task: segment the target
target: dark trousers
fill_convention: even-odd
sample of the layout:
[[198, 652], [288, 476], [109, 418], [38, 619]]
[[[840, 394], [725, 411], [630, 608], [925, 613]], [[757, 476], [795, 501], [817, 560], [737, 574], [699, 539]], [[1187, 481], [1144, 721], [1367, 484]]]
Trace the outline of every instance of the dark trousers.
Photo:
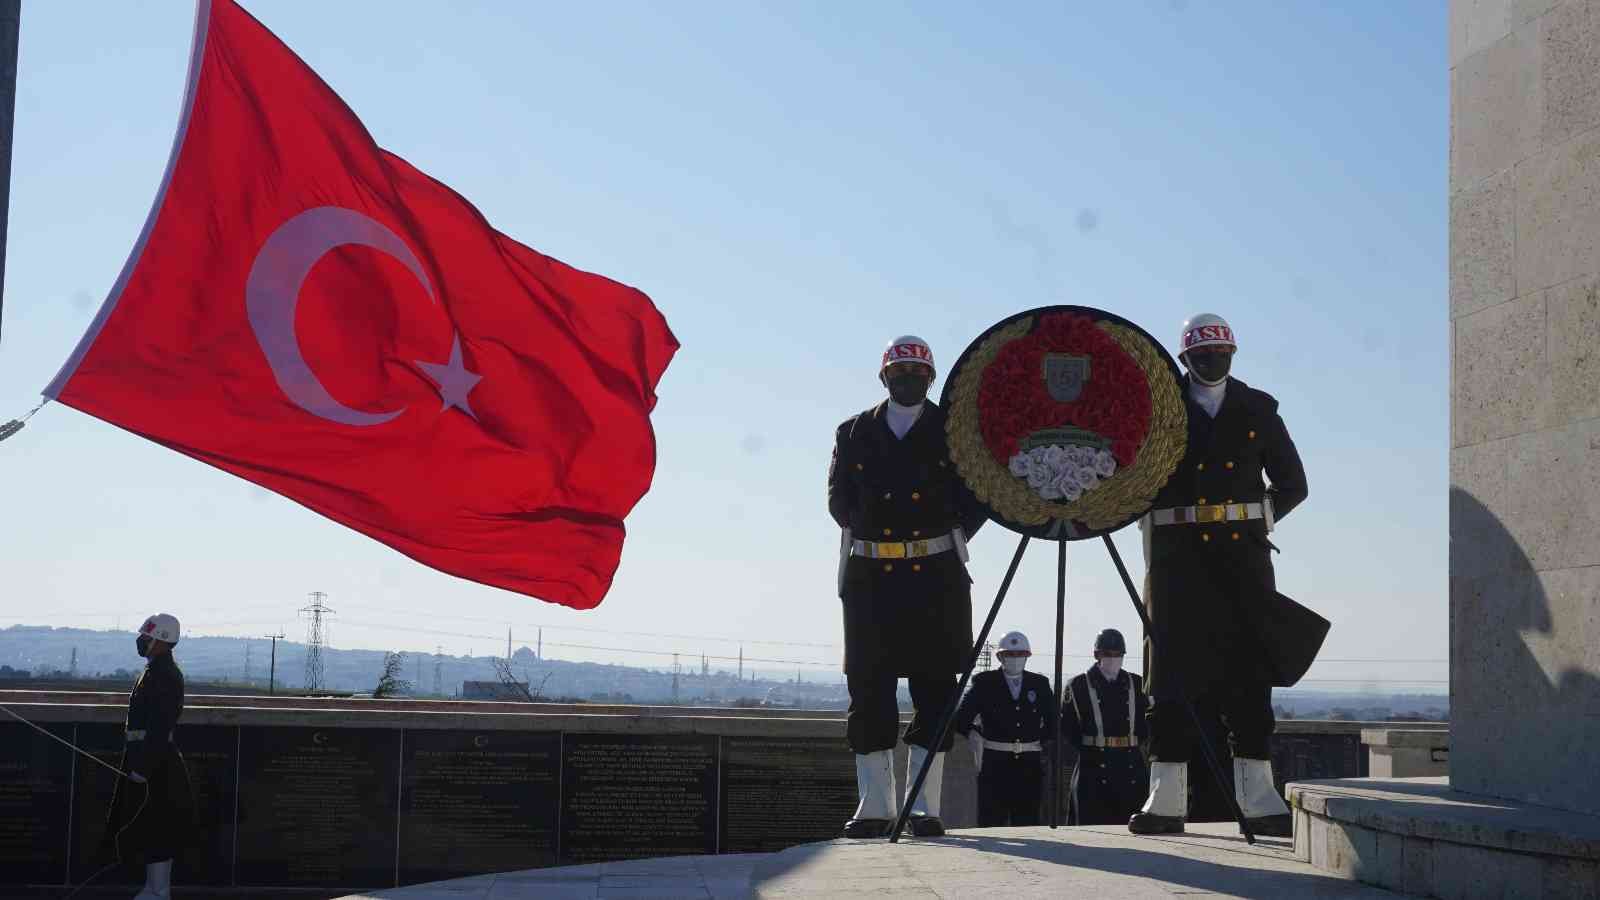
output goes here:
[[978, 827], [994, 827], [1036, 825], [1040, 823], [1043, 781], [1043, 753], [1036, 751], [1018, 753], [986, 749], [977, 781], [978, 791]]
[[[1250, 681], [1233, 681], [1193, 699], [1196, 714], [1204, 722], [1220, 721], [1234, 758], [1270, 759], [1270, 737], [1275, 727], [1270, 684]], [[1150, 734], [1150, 755], [1153, 762], [1187, 762], [1192, 758], [1199, 735], [1181, 699], [1152, 696], [1147, 712]]]
[[[847, 736], [850, 749], [858, 755], [894, 748], [899, 736], [899, 712], [897, 698], [898, 676], [849, 672], [847, 679], [850, 704], [847, 715]], [[954, 674], [908, 676], [908, 685], [914, 709], [913, 717], [903, 738], [907, 744], [929, 748], [945, 711], [955, 695], [957, 680]], [[953, 729], [946, 736], [940, 751], [947, 751], [953, 746]]]
[[1149, 792], [1148, 772], [1142, 752], [1138, 747], [1124, 748], [1082, 748], [1072, 775], [1070, 825], [1124, 824], [1142, 806]]

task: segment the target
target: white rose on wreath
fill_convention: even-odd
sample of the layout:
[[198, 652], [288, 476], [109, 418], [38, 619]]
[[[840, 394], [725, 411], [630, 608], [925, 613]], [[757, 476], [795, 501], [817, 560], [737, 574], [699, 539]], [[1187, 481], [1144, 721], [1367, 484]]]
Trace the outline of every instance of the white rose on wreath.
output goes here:
[[1009, 462], [1009, 470], [1013, 475], [1026, 481], [1031, 489], [1043, 499], [1074, 501], [1115, 473], [1117, 466], [1114, 456], [1107, 450], [1075, 445], [1068, 446], [1046, 445], [1017, 453]]

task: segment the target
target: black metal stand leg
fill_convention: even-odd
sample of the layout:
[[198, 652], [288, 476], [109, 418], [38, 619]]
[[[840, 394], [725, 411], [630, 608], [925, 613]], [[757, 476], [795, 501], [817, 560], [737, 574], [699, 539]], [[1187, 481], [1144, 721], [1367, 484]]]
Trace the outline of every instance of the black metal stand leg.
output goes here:
[[[1067, 541], [1061, 539], [1058, 544], [1057, 610], [1055, 640], [1055, 671], [1054, 686], [1058, 713], [1063, 708], [1062, 704], [1065, 693], [1063, 675], [1065, 590]], [[1051, 736], [1052, 754], [1052, 791], [1050, 821], [1050, 828], [1054, 829], [1062, 819], [1062, 758], [1063, 750], [1059, 728], [1058, 733]]]
[[[1254, 844], [1255, 838], [1237, 801], [1232, 783], [1223, 772], [1206, 730], [1202, 727], [1198, 715], [1190, 701], [1185, 698], [1182, 702], [1194, 726], [1207, 762], [1219, 788], [1226, 798], [1247, 843]], [[1102, 535], [1105, 544], [1123, 582], [1146, 633], [1153, 646], [1156, 640], [1156, 633], [1146, 612], [1138, 592], [1110, 535]]]
[[987, 617], [977, 638], [957, 689], [948, 702], [929, 752], [906, 796], [901, 811], [894, 824], [889, 837], [891, 843], [896, 843], [908, 819], [912, 805], [920, 794], [937, 752], [944, 742], [951, 728], [962, 696], [970, 679], [980, 653], [1011, 584], [1030, 539], [1027, 535], [1022, 535]]

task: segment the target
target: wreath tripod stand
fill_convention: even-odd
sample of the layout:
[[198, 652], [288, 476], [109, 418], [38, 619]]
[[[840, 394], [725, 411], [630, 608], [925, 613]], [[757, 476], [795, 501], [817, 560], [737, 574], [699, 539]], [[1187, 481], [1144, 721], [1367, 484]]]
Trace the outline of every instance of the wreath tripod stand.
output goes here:
[[[965, 692], [981, 652], [1031, 538], [1025, 533], [1020, 539], [985, 621], [976, 639], [960, 682], [947, 704], [931, 747], [942, 747], [953, 725], [960, 699]], [[1203, 727], [1192, 703], [1186, 698], [1181, 701], [1195, 729], [1208, 765], [1221, 792], [1226, 798], [1247, 843], [1253, 844], [1255, 839], [1235, 795], [1232, 783], [1225, 775], [1210, 740], [1209, 731]], [[1054, 690], [1060, 715], [1065, 715], [1063, 673], [1066, 550], [1067, 540], [1058, 540], [1056, 646]], [[1139, 594], [1113, 541], [1108, 533], [1101, 536], [1143, 625], [1145, 633], [1154, 644], [1156, 636]], [[889, 836], [890, 843], [897, 843], [915, 801], [921, 792], [934, 760], [935, 752], [929, 752], [909, 789]], [[1050, 828], [1055, 828], [1061, 817], [1062, 793], [1062, 739], [1058, 733], [1053, 740], [1052, 781]]]

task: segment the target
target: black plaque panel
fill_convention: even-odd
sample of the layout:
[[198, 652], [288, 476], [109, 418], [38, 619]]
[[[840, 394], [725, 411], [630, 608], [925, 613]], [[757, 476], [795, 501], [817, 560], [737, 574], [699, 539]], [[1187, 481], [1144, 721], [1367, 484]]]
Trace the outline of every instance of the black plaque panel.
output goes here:
[[[180, 723], [175, 734], [190, 781], [193, 799], [193, 826], [177, 856], [173, 877], [176, 883], [195, 885], [229, 885], [232, 877], [236, 729], [224, 726], [186, 726]], [[78, 884], [111, 861], [101, 848], [106, 816], [117, 777], [107, 769], [80, 758], [77, 775], [72, 835], [72, 881]], [[123, 725], [81, 724], [77, 726], [77, 742], [98, 757], [120, 768], [123, 743]], [[96, 885], [120, 883], [143, 884], [142, 860], [124, 852], [126, 864], [93, 880]]]
[[179, 885], [222, 886], [232, 884], [235, 841], [236, 783], [239, 728], [231, 726], [186, 726], [179, 724], [177, 737], [194, 798], [193, 819], [194, 831], [187, 851], [175, 861], [173, 879]]
[[400, 830], [400, 884], [411, 884], [470, 875], [556, 865], [561, 739], [560, 733], [409, 731], [405, 731]]
[[1280, 734], [1273, 735], [1271, 748], [1274, 779], [1281, 794], [1287, 781], [1364, 777], [1369, 773], [1368, 758], [1357, 734]]
[[716, 852], [716, 810], [717, 738], [694, 735], [629, 735], [565, 734], [563, 743], [561, 853], [563, 862], [586, 862]]
[[326, 888], [392, 887], [395, 880], [400, 731], [379, 729], [334, 729], [245, 727], [241, 734], [237, 884], [252, 886], [314, 886]]
[[[69, 749], [9, 717], [0, 724], [0, 883], [13, 884], [36, 883], [61, 884], [67, 877], [69, 799], [73, 756]], [[47, 731], [71, 742], [72, 725], [46, 725]]]
[[836, 838], [858, 801], [853, 754], [837, 739], [783, 739], [726, 737], [722, 744], [721, 814], [719, 818], [721, 852], [771, 852], [800, 844]]
[[[116, 858], [111, 844], [106, 842], [105, 823], [119, 777], [103, 766], [80, 756], [76, 765], [73, 800], [71, 878], [73, 884], [82, 883]], [[74, 741], [81, 748], [111, 766], [121, 768], [124, 745], [124, 728], [122, 724], [85, 723], [76, 725]], [[143, 861], [131, 851], [122, 853], [123, 863], [94, 878], [95, 886], [122, 885], [142, 885], [144, 881]], [[142, 791], [141, 787], [128, 783], [129, 790]]]

